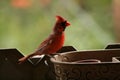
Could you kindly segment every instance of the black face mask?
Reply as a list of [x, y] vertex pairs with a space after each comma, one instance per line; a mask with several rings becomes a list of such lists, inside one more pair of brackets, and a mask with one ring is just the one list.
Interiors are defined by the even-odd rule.
[[66, 26], [66, 22], [68, 21], [63, 21], [65, 22], [61, 22], [61, 25], [64, 29], [65, 31]]

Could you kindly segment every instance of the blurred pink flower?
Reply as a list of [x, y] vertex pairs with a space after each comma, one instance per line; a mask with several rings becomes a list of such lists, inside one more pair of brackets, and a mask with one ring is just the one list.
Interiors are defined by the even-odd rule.
[[22, 8], [26, 8], [30, 7], [32, 3], [31, 2], [30, 0], [11, 0], [11, 4], [13, 7]]

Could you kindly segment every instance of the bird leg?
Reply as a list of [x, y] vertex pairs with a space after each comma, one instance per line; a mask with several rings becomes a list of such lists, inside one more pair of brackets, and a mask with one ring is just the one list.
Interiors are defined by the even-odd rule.
[[51, 58], [55, 58], [53, 54], [47, 54], [47, 56]]
[[53, 58], [56, 60], [55, 55], [62, 56], [60, 54], [56, 53], [52, 54], [47, 54], [48, 57]]

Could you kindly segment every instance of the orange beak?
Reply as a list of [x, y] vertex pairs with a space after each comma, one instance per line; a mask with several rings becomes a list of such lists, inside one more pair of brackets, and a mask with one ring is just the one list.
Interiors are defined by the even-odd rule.
[[56, 20], [63, 21], [67, 22], [66, 23], [66, 26], [69, 26], [71, 24], [69, 22], [60, 16], [56, 16]]
[[69, 26], [70, 24], [71, 23], [67, 21], [66, 24], [66, 26]]

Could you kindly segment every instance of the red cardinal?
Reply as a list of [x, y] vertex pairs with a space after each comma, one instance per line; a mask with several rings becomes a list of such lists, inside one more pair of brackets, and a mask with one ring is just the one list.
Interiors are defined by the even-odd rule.
[[61, 47], [62, 49], [62, 47], [64, 43], [64, 39], [65, 37], [64, 32], [66, 27], [70, 25], [69, 21], [68, 23], [67, 21], [68, 20], [66, 20], [60, 16], [56, 16], [56, 20], [57, 19], [54, 27], [52, 32], [47, 39], [46, 39], [41, 43], [36, 51], [31, 54], [28, 55], [19, 59], [19, 63], [23, 63], [24, 62], [29, 58], [33, 56], [38, 55], [47, 54], [45, 55], [55, 54]]

